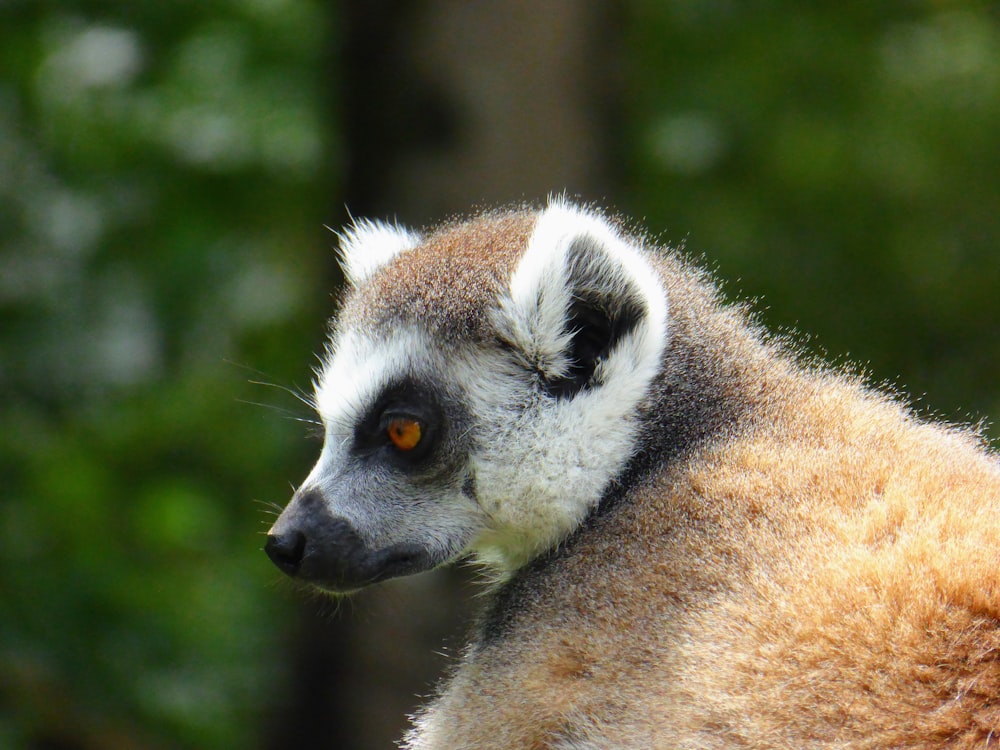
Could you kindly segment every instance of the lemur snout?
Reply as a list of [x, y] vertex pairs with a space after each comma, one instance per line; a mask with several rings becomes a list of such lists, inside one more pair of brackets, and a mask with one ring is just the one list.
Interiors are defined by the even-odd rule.
[[342, 589], [349, 579], [355, 577], [351, 574], [367, 556], [364, 544], [349, 522], [343, 519], [332, 517], [327, 510], [321, 492], [307, 491], [295, 495], [269, 531], [265, 551], [277, 567], [289, 576], [327, 588]]
[[268, 533], [265, 552], [276, 566], [289, 576], [334, 592], [348, 592], [381, 580], [422, 571], [434, 566], [434, 560], [425, 548], [418, 544], [397, 544], [381, 549], [370, 549], [348, 520], [332, 516], [326, 509], [322, 495], [317, 492], [305, 492], [295, 495]]

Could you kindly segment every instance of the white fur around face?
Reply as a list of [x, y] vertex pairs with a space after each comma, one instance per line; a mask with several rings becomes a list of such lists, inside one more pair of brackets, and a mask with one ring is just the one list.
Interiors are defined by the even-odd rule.
[[[476, 399], [485, 409], [478, 415], [488, 425], [482, 432], [495, 436], [476, 457], [475, 468], [479, 500], [492, 523], [475, 544], [481, 559], [506, 569], [516, 568], [538, 553], [556, 544], [581, 523], [634, 454], [637, 429], [636, 413], [660, 367], [668, 336], [666, 295], [655, 270], [639, 251], [628, 244], [600, 217], [558, 201], [541, 214], [526, 251], [512, 279], [508, 297], [500, 302], [495, 321], [502, 335], [523, 355], [529, 365], [548, 377], [564, 375], [569, 365], [565, 353], [571, 337], [564, 329], [572, 294], [567, 261], [568, 249], [582, 240], [593, 251], [588, 263], [601, 265], [601, 277], [610, 280], [609, 294], [638, 293], [646, 312], [640, 323], [615, 346], [596, 372], [601, 385], [583, 390], [568, 399], [537, 398], [521, 419], [512, 421], [509, 405], [525, 398], [512, 379], [507, 393], [481, 374], [484, 363], [470, 362], [465, 373]], [[490, 365], [496, 373], [501, 364]]]
[[401, 252], [417, 245], [420, 240], [419, 234], [400, 226], [379, 221], [362, 219], [354, 221], [352, 225], [337, 233], [340, 241], [339, 250], [342, 266], [347, 280], [352, 286], [356, 287], [380, 268]]
[[354, 427], [374, 398], [391, 379], [405, 373], [413, 371], [417, 362], [424, 360], [432, 350], [425, 335], [413, 327], [400, 326], [384, 339], [372, 338], [354, 330], [343, 330], [331, 343], [322, 367], [317, 374], [314, 390], [315, 407], [328, 432], [350, 434]]
[[337, 466], [343, 461], [356, 424], [388, 381], [398, 373], [410, 370], [415, 354], [426, 350], [426, 344], [416, 330], [401, 329], [389, 340], [375, 340], [349, 329], [341, 331], [330, 344], [314, 384], [313, 405], [324, 427], [324, 444], [319, 459], [303, 483], [305, 487], [324, 487], [337, 473]]
[[324, 428], [324, 444], [318, 460], [303, 483], [302, 487], [325, 487], [335, 473], [334, 467], [343, 460], [353, 427], [386, 375], [398, 364], [399, 346], [376, 346], [374, 342], [351, 331], [341, 331], [329, 345], [314, 382], [313, 405]]
[[388, 385], [418, 374], [447, 372], [447, 359], [424, 332], [415, 326], [400, 326], [377, 338], [349, 329], [341, 331], [332, 342], [316, 381], [314, 403], [325, 429], [324, 447], [316, 464], [302, 486], [322, 492], [331, 516], [348, 520], [365, 542], [375, 550], [396, 543], [422, 543], [441, 563], [461, 555], [483, 524], [479, 507], [461, 491], [461, 480], [434, 487], [406, 485], [406, 479], [368, 470], [349, 456], [357, 424], [365, 417]]

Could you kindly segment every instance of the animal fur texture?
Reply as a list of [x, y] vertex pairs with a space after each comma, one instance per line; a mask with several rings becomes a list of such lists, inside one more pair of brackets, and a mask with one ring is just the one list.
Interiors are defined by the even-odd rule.
[[[338, 593], [471, 556], [498, 573], [465, 655], [403, 742], [411, 750], [731, 748], [1000, 748], [1000, 462], [975, 431], [933, 423], [852, 376], [804, 362], [750, 319], [742, 307], [725, 305], [710, 278], [672, 251], [652, 248], [598, 213], [556, 199], [543, 209], [488, 213], [422, 234], [379, 223], [358, 223], [341, 236], [348, 289], [317, 379], [316, 406], [327, 433], [320, 459], [270, 533], [267, 552], [289, 575]], [[416, 449], [398, 447], [385, 436], [400, 423], [418, 431]]]

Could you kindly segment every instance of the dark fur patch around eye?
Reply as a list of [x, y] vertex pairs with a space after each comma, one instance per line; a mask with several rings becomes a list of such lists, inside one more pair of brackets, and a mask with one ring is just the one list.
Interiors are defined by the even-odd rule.
[[[390, 470], [407, 473], [411, 481], [461, 481], [454, 478], [466, 467], [472, 431], [464, 396], [460, 391], [443, 386], [432, 378], [405, 375], [386, 384], [355, 426], [350, 452], [355, 459]], [[413, 447], [403, 450], [391, 440], [388, 429], [395, 420], [414, 421], [420, 424], [420, 439]]]
[[[432, 388], [412, 380], [404, 380], [387, 386], [356, 425], [352, 450], [356, 456], [364, 458], [378, 457], [399, 466], [413, 465], [428, 457], [441, 438], [445, 425], [438, 398]], [[391, 424], [396, 420], [410, 421], [420, 425], [420, 439], [408, 450], [402, 450], [391, 440], [388, 430]]]

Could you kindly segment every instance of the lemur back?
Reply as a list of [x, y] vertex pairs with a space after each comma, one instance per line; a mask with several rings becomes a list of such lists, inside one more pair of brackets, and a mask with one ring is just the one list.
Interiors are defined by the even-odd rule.
[[470, 557], [493, 570], [497, 579], [464, 657], [404, 742], [410, 749], [590, 748], [985, 747], [1000, 741], [1000, 464], [975, 433], [919, 420], [902, 404], [841, 373], [805, 363], [753, 323], [742, 308], [725, 306], [710, 278], [671, 251], [648, 248], [599, 214], [556, 200], [545, 208], [488, 214], [422, 235], [384, 224], [358, 223], [341, 237], [349, 284], [316, 385], [316, 406], [327, 434], [319, 461], [270, 532], [266, 550], [278, 566], [298, 579], [338, 593]]

